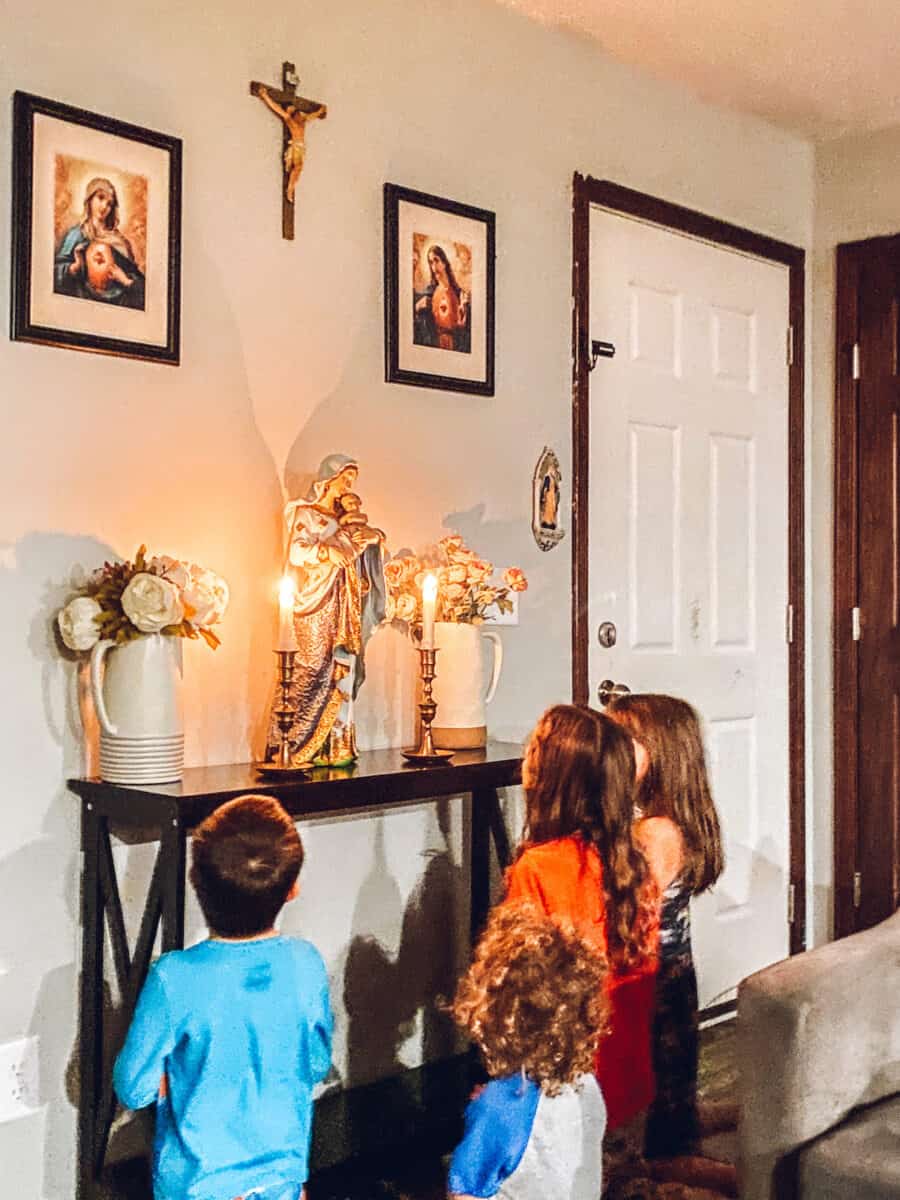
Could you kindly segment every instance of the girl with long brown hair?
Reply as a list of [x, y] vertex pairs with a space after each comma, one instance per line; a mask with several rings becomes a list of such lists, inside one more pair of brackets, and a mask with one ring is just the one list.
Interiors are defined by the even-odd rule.
[[656, 961], [657, 919], [656, 889], [632, 832], [635, 767], [631, 738], [609, 718], [586, 707], [559, 704], [546, 711], [531, 734], [524, 755], [522, 779], [526, 800], [525, 827], [517, 858], [507, 873], [507, 901], [536, 903], [547, 915], [572, 921], [578, 930], [610, 962], [606, 985], [610, 1004], [610, 1028], [597, 1053], [596, 1072], [606, 1103], [610, 1131], [626, 1123], [647, 1107], [654, 1093], [650, 1043]]
[[696, 712], [686, 701], [665, 695], [637, 694], [615, 698], [606, 711], [632, 737], [637, 761], [637, 803], [641, 816], [634, 829], [661, 894], [660, 946], [652, 1045], [657, 1094], [649, 1110], [645, 1134], [644, 1156], [656, 1162], [656, 1176], [709, 1186], [735, 1195], [734, 1168], [698, 1156], [701, 1125], [697, 1102], [699, 1026], [697, 985], [691, 946], [689, 901], [712, 886], [725, 868], [721, 830], [708, 779], [700, 723]]

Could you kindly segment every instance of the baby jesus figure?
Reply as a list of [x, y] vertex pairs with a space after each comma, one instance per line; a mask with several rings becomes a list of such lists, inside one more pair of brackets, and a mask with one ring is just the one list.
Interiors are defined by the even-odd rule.
[[347, 492], [340, 497], [338, 503], [339, 508], [338, 523], [347, 533], [356, 545], [361, 548], [376, 543], [384, 544], [386, 537], [383, 531], [369, 525], [367, 514], [361, 510], [361, 498], [357, 493]]

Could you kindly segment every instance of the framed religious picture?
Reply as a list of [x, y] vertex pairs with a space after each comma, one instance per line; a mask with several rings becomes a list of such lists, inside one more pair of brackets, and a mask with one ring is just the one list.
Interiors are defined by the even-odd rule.
[[180, 349], [181, 139], [20, 92], [14, 93], [11, 335], [13, 339], [138, 358], [178, 365]]
[[548, 551], [561, 541], [565, 535], [560, 526], [561, 476], [558, 458], [553, 450], [545, 446], [539, 458], [534, 471], [532, 492], [533, 508], [532, 530], [536, 542], [541, 550]]
[[386, 381], [486, 395], [494, 395], [494, 308], [495, 216], [491, 212], [387, 183], [384, 189], [385, 364]]

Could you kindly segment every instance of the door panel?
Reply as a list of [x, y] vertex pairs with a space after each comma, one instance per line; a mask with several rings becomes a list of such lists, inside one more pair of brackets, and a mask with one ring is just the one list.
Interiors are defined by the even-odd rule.
[[[589, 564], [589, 678], [592, 703], [600, 680], [611, 677], [637, 691], [668, 692], [688, 699], [703, 717], [712, 783], [723, 826], [728, 866], [715, 891], [694, 905], [695, 946], [702, 1005], [722, 997], [746, 974], [788, 954], [787, 892], [789, 843], [788, 664], [784, 625], [787, 599], [788, 385], [785, 345], [788, 314], [788, 268], [594, 208], [590, 217], [590, 335], [616, 344], [616, 356], [601, 361], [591, 377]], [[605, 619], [618, 627], [616, 647], [603, 649], [595, 633]]]

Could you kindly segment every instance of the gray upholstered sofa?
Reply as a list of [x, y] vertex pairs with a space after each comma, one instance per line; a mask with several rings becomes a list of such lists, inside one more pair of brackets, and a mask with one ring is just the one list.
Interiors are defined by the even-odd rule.
[[876, 927], [774, 965], [746, 979], [739, 988], [737, 1033], [742, 1115], [739, 1133], [742, 1200], [783, 1200], [795, 1196], [808, 1200], [900, 1200], [900, 911]]

